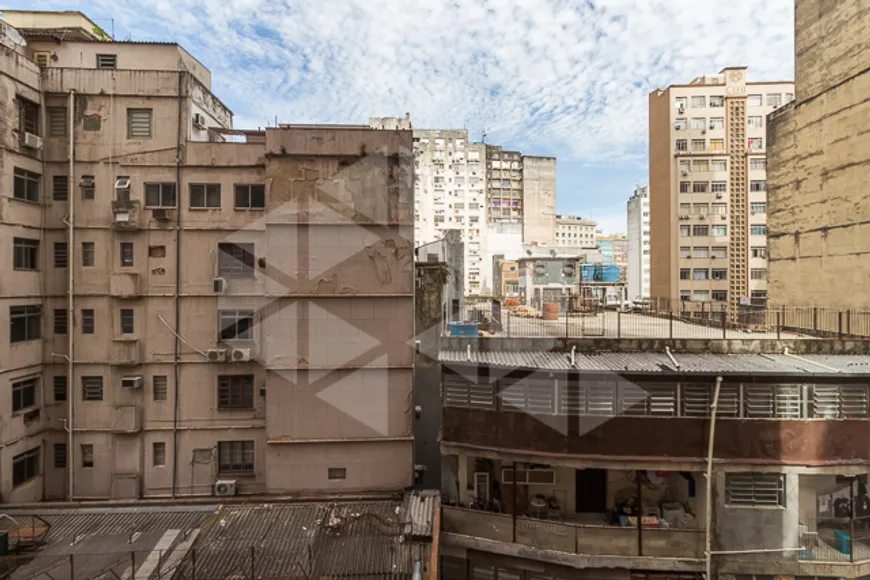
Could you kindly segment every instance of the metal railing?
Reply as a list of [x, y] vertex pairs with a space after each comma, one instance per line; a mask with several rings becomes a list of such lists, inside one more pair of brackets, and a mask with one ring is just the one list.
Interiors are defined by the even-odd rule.
[[848, 517], [820, 517], [818, 518], [805, 518], [801, 525], [799, 543], [804, 549], [799, 554], [799, 559], [807, 561], [834, 562], [865, 562], [870, 560], [870, 517], [858, 517], [853, 521]]
[[714, 339], [801, 339], [870, 340], [870, 310], [847, 310], [820, 307], [760, 306], [747, 305], [735, 308], [724, 302], [688, 302], [660, 300], [629, 308], [606, 308], [599, 304], [581, 304], [567, 300], [545, 311], [523, 306], [507, 306], [494, 302], [466, 305], [445, 320], [444, 334], [455, 336], [505, 337], [591, 338]]

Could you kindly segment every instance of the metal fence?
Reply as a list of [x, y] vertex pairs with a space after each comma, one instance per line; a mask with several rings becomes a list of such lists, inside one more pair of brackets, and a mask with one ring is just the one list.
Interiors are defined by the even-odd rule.
[[870, 310], [843, 310], [823, 307], [747, 306], [733, 307], [725, 303], [704, 303], [660, 300], [632, 308], [610, 308], [573, 302], [565, 307], [542, 312], [525, 306], [506, 306], [496, 302], [467, 304], [445, 322], [445, 334], [457, 336], [479, 336], [577, 338], [590, 337], [615, 338], [704, 339], [813, 339], [870, 340]]
[[800, 530], [799, 544], [802, 549], [799, 554], [799, 559], [826, 562], [865, 562], [870, 560], [870, 517], [857, 517], [853, 520], [848, 517], [820, 517], [818, 518], [803, 518]]

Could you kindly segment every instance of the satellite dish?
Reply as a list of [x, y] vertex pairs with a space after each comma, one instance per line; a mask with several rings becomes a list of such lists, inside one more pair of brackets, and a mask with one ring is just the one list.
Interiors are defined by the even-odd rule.
[[26, 42], [25, 40], [16, 29], [10, 26], [3, 26], [3, 32], [6, 38], [14, 44], [20, 46], [26, 46]]

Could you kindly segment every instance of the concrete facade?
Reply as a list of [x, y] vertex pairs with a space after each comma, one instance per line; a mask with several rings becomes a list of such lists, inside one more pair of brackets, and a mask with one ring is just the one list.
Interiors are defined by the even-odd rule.
[[865, 193], [870, 163], [870, 106], [866, 98], [870, 85], [870, 6], [859, 0], [832, 2], [821, 0], [797, 0], [795, 17], [796, 100], [792, 105], [769, 116], [767, 134], [770, 151], [768, 156], [769, 194], [770, 295], [776, 303], [788, 306], [822, 306], [840, 309], [861, 309], [870, 306], [867, 258], [870, 247], [870, 201]]
[[522, 159], [523, 193], [523, 242], [551, 245], [556, 243], [556, 159], [552, 157], [539, 157], [525, 155]]
[[767, 304], [767, 276], [765, 118], [769, 113], [793, 100], [793, 82], [747, 83], [745, 67], [724, 68], [719, 74], [700, 77], [685, 85], [675, 85], [652, 92], [649, 97], [651, 297], [662, 300], [725, 303], [735, 312], [742, 303]]
[[587, 247], [592, 248], [596, 246], [595, 242], [597, 227], [597, 223], [593, 220], [571, 215], [555, 215], [555, 221], [556, 235], [555, 244], [560, 246], [581, 247]]
[[627, 201], [627, 240], [628, 244], [626, 276], [628, 299], [633, 300], [650, 298], [650, 222], [649, 189], [647, 185], [636, 189], [634, 195]]
[[[5, 128], [2, 179], [10, 183], [0, 201], [2, 261], [8, 279], [0, 287], [0, 323], [10, 327], [13, 341], [0, 347], [0, 383], [14, 395], [0, 401], [3, 428], [0, 479], [2, 501], [14, 503], [66, 498], [89, 499], [213, 495], [217, 480], [233, 480], [239, 494], [403, 489], [413, 481], [412, 405], [414, 316], [412, 138], [408, 130], [373, 130], [365, 126], [283, 127], [261, 132], [238, 132], [248, 143], [229, 142], [233, 115], [210, 91], [210, 73], [176, 44], [32, 41], [25, 51], [0, 47], [4, 89], [0, 105], [9, 119], [18, 108], [23, 124]], [[50, 50], [54, 56], [43, 69], [33, 63], [34, 53]]]

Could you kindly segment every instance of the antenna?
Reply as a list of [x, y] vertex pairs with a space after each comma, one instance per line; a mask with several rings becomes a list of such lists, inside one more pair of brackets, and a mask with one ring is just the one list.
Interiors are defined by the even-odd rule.
[[486, 142], [486, 138], [488, 134], [488, 128], [485, 128], [482, 132], [482, 143], [484, 143]]

